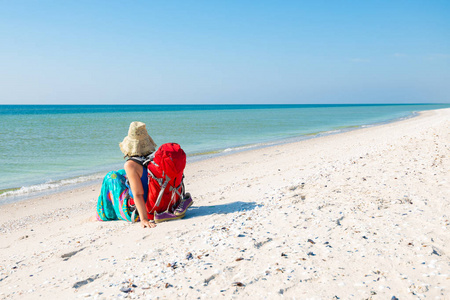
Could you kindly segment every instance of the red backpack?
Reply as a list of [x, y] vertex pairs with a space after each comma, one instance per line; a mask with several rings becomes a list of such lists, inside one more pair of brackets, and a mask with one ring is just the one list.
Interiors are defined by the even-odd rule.
[[148, 171], [148, 198], [146, 202], [146, 206], [149, 219], [153, 219], [153, 212], [161, 213], [167, 210], [171, 211], [177, 202], [183, 198], [185, 193], [183, 181], [184, 177], [183, 173], [186, 165], [186, 155], [178, 143], [167, 143], [162, 145], [144, 162], [144, 167], [146, 164]]

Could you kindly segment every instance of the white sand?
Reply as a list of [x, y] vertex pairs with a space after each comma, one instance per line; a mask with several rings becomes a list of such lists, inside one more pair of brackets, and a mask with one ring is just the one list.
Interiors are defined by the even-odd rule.
[[94, 298], [101, 299], [129, 298], [149, 299], [202, 298], [270, 299], [274, 298], [301, 299], [390, 299], [394, 296], [400, 299], [429, 298], [450, 300], [450, 109], [423, 112], [421, 116], [395, 123], [279, 146], [244, 152], [190, 164], [186, 168], [187, 190], [192, 193], [195, 202], [184, 219], [163, 223], [152, 229], [142, 229], [140, 225], [121, 222], [90, 222], [86, 221], [94, 212], [100, 185], [0, 207], [0, 299], [35, 299], [41, 297], [52, 299]]

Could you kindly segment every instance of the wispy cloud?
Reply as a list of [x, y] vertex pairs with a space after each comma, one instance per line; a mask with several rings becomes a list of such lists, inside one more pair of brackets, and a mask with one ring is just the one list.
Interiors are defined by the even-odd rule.
[[409, 56], [408, 55], [404, 53], [394, 53], [393, 56], [397, 58], [401, 58]]

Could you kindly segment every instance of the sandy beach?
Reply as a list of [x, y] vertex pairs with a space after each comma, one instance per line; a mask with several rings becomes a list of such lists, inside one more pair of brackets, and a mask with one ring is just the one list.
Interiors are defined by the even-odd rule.
[[184, 219], [162, 223], [151, 229], [122, 221], [106, 222], [91, 222], [87, 220], [94, 214], [100, 184], [0, 207], [0, 299], [122, 299], [352, 299], [450, 299], [450, 124], [450, 109], [423, 112], [417, 117], [393, 123], [271, 147], [237, 153], [188, 164], [185, 171], [187, 188], [195, 201]]

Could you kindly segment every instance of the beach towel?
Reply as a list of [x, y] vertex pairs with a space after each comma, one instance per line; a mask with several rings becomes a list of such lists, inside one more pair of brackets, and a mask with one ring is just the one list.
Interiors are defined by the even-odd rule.
[[127, 202], [129, 198], [129, 188], [126, 184], [126, 174], [124, 169], [109, 172], [104, 178], [101, 189], [101, 192], [98, 198], [97, 207], [97, 218], [99, 221], [120, 220], [128, 221], [138, 221], [140, 217], [136, 216], [134, 220], [131, 217], [132, 213], [127, 205]]

